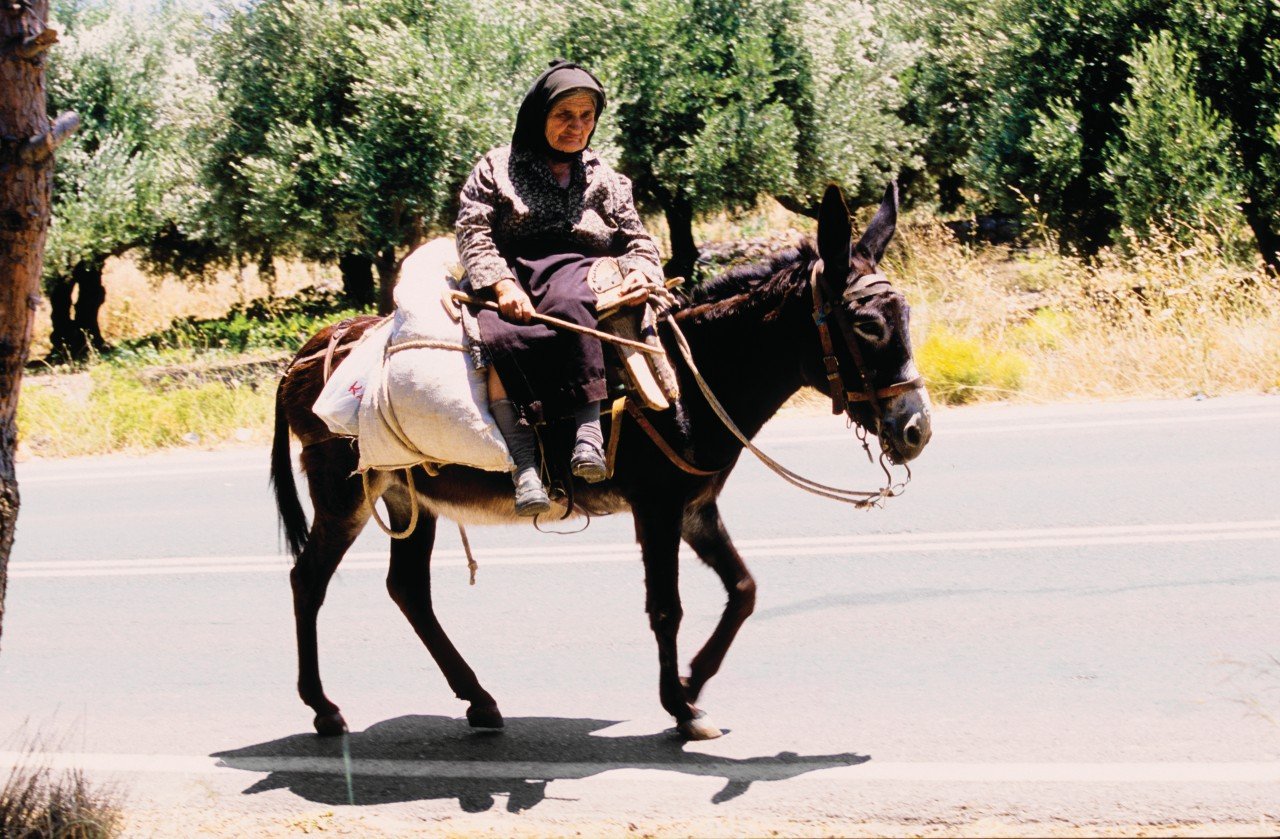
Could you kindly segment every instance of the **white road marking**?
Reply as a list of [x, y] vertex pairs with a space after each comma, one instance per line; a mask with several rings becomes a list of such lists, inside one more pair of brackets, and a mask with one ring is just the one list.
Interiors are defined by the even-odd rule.
[[[1184, 544], [1219, 541], [1280, 540], [1280, 519], [1247, 521], [1041, 528], [1000, 530], [917, 532], [842, 536], [747, 539], [734, 542], [748, 560], [771, 558], [801, 559], [809, 557], [1037, 549], [1126, 545]], [[70, 578], [153, 575], [189, 575], [239, 573], [286, 573], [291, 565], [290, 557], [280, 554], [265, 555], [168, 557], [102, 560], [52, 560], [13, 562], [8, 570], [12, 578]], [[477, 557], [482, 565], [534, 565], [575, 563], [638, 562], [640, 553], [634, 543], [478, 548]], [[349, 552], [340, 569], [347, 571], [385, 570], [388, 555], [383, 551]], [[432, 558], [441, 564], [463, 559], [461, 550], [440, 550]], [[681, 555], [691, 559], [695, 556], [685, 548]]]
[[[640, 769], [678, 773], [690, 777], [721, 777], [745, 781], [809, 780], [815, 782], [913, 781], [1003, 783], [1185, 783], [1272, 784], [1280, 782], [1280, 762], [969, 763], [891, 762], [868, 761], [857, 765], [835, 765], [846, 758], [793, 756], [776, 760], [767, 755], [740, 761], [688, 752], [686, 760], [637, 764], [633, 762], [477, 761], [445, 761], [355, 758], [351, 762], [353, 776], [362, 777], [488, 779], [580, 779], [611, 771]], [[224, 774], [231, 770], [261, 773], [268, 772], [345, 775], [344, 761], [338, 757], [262, 756], [221, 759], [197, 756], [50, 752], [0, 752], [0, 766], [41, 766], [55, 770], [80, 769], [89, 772], [155, 773], [193, 775]]]

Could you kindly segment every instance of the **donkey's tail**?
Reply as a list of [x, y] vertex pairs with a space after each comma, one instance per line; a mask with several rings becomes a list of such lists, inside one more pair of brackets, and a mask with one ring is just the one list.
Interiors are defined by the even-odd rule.
[[275, 426], [271, 457], [270, 479], [275, 495], [281, 527], [290, 552], [296, 562], [305, 546], [308, 530], [306, 515], [299, 498], [293, 472], [290, 450], [289, 429], [283, 403], [283, 386], [277, 389], [275, 413]]

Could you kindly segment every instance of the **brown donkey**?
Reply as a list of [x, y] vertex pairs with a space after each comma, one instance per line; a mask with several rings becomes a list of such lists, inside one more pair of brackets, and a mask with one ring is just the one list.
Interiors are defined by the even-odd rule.
[[[802, 386], [828, 391], [860, 426], [878, 436], [883, 456], [897, 464], [919, 455], [930, 435], [928, 401], [911, 357], [906, 300], [876, 270], [896, 225], [896, 189], [891, 185], [874, 219], [855, 246], [846, 205], [838, 189], [829, 187], [820, 211], [816, 250], [807, 245], [776, 257], [771, 264], [736, 269], [702, 286], [675, 316], [703, 376], [735, 424], [750, 438]], [[330, 580], [342, 558], [370, 518], [372, 498], [383, 497], [392, 529], [404, 530], [417, 504], [420, 520], [409, 538], [392, 540], [387, 589], [437, 663], [455, 694], [468, 703], [467, 718], [474, 727], [502, 727], [499, 708], [444, 632], [432, 608], [429, 564], [439, 516], [465, 523], [528, 523], [515, 515], [509, 475], [447, 465], [434, 476], [415, 468], [412, 493], [402, 473], [374, 473], [366, 500], [352, 440], [332, 436], [311, 410], [323, 384], [323, 355], [333, 328], [328, 326], [304, 346], [279, 385], [271, 474], [285, 537], [296, 561], [291, 573], [297, 633], [300, 696], [316, 713], [314, 724], [321, 736], [345, 732], [345, 719], [323, 691], [318, 664], [316, 621]], [[680, 418], [669, 411], [648, 418], [687, 462], [714, 473], [697, 476], [677, 468], [627, 415], [614, 477], [598, 485], [574, 484], [573, 503], [594, 515], [631, 510], [645, 570], [646, 608], [660, 654], [659, 700], [686, 736], [699, 739], [720, 736], [694, 705], [705, 683], [717, 672], [736, 634], [755, 606], [755, 583], [722, 523], [716, 499], [743, 449], [703, 397], [686, 364], [677, 360], [685, 406]], [[677, 633], [682, 617], [676, 561], [683, 538], [725, 585], [728, 600], [718, 624], [682, 679], [678, 670]], [[309, 529], [297, 494], [289, 454], [289, 431], [302, 439], [301, 465], [316, 512]], [[377, 320], [367, 317], [350, 327], [353, 338]], [[673, 360], [679, 357], [669, 328], [662, 334]]]

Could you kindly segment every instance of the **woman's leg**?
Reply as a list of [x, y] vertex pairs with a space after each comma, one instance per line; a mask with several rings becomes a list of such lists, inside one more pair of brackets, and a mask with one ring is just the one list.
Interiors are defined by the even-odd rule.
[[515, 486], [515, 507], [518, 515], [533, 516], [548, 512], [550, 508], [550, 501], [539, 475], [536, 437], [530, 425], [519, 423], [519, 415], [514, 403], [510, 401], [494, 366], [490, 365], [488, 376], [488, 388], [491, 410], [515, 464], [513, 479]]
[[570, 463], [572, 473], [590, 483], [594, 483], [603, 480], [608, 476], [603, 450], [604, 443], [600, 419], [601, 402], [592, 402], [577, 409], [574, 416], [576, 426], [575, 443]]

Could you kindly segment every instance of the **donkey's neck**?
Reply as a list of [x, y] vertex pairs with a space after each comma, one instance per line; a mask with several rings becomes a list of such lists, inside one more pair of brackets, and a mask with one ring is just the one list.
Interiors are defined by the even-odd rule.
[[[809, 313], [793, 285], [770, 283], [771, 287], [716, 303], [695, 307], [677, 321], [689, 342], [696, 363], [712, 391], [744, 435], [753, 438], [773, 415], [805, 384], [802, 359], [811, 341], [808, 335]], [[741, 447], [712, 412], [697, 385], [681, 363], [683, 396], [699, 448], [710, 446], [717, 451], [704, 453], [708, 460], [725, 450], [737, 451]]]

